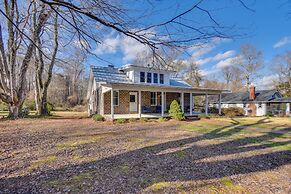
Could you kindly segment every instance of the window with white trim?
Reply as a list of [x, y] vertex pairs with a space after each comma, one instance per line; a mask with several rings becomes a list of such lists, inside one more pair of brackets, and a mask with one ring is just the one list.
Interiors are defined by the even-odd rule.
[[113, 91], [113, 104], [114, 106], [118, 106], [119, 104], [119, 91]]
[[147, 83], [151, 83], [152, 81], [152, 73], [148, 72], [147, 75]]
[[157, 104], [157, 92], [151, 92], [151, 99], [150, 97], [151, 106], [156, 106]]
[[143, 83], [145, 82], [145, 72], [140, 72], [140, 82]]
[[153, 81], [154, 83], [158, 83], [158, 75], [159, 74], [155, 73], [153, 75]]
[[164, 84], [164, 74], [159, 74], [160, 76], [160, 84]]

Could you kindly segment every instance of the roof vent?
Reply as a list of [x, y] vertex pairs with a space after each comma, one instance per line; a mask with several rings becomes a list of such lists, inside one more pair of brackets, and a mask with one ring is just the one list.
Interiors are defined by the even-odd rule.
[[110, 68], [114, 68], [114, 65], [110, 64], [107, 66]]

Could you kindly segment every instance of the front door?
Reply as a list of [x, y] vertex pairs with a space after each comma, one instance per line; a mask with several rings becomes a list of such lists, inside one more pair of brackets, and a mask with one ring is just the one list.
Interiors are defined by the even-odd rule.
[[129, 99], [129, 108], [130, 112], [137, 112], [137, 92], [130, 92]]

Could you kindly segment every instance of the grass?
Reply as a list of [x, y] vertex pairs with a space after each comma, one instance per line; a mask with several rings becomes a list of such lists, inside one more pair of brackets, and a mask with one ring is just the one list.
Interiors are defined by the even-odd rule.
[[73, 140], [61, 143], [59, 143], [55, 146], [59, 149], [75, 149], [76, 147], [88, 144], [96, 143], [100, 141], [100, 140], [104, 138], [104, 136], [100, 135], [93, 135], [91, 136], [87, 139], [81, 139]]
[[51, 155], [47, 156], [43, 158], [41, 158], [37, 160], [32, 161], [32, 163], [29, 168], [29, 170], [31, 170], [42, 167], [42, 166], [52, 163], [57, 160], [57, 157], [54, 155]]

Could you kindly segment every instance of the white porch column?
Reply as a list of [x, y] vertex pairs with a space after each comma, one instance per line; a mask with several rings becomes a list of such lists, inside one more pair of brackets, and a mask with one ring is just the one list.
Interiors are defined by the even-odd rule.
[[221, 94], [219, 94], [219, 102], [218, 107], [219, 111], [219, 115], [221, 115]]
[[114, 101], [113, 98], [114, 100], [113, 95], [114, 92], [112, 87], [111, 92], [111, 119], [114, 120]]
[[206, 94], [205, 97], [205, 114], [208, 115], [208, 94]]
[[163, 118], [164, 114], [165, 105], [165, 101], [164, 94], [165, 96], [164, 92], [161, 92], [161, 115]]
[[193, 115], [193, 110], [192, 112], [193, 106], [193, 93], [190, 93], [190, 115]]
[[184, 92], [182, 92], [181, 95], [181, 107], [183, 114], [184, 112]]
[[141, 96], [141, 92], [139, 89], [138, 94], [138, 114], [139, 118], [141, 118], [141, 114], [142, 110], [140, 109], [142, 109], [141, 102], [141, 98], [142, 100]]
[[288, 103], [290, 102], [286, 103], [286, 114], [287, 116], [290, 115], [290, 103]]
[[166, 98], [167, 94], [168, 93], [164, 92], [164, 113], [166, 111], [167, 107], [167, 103]]

